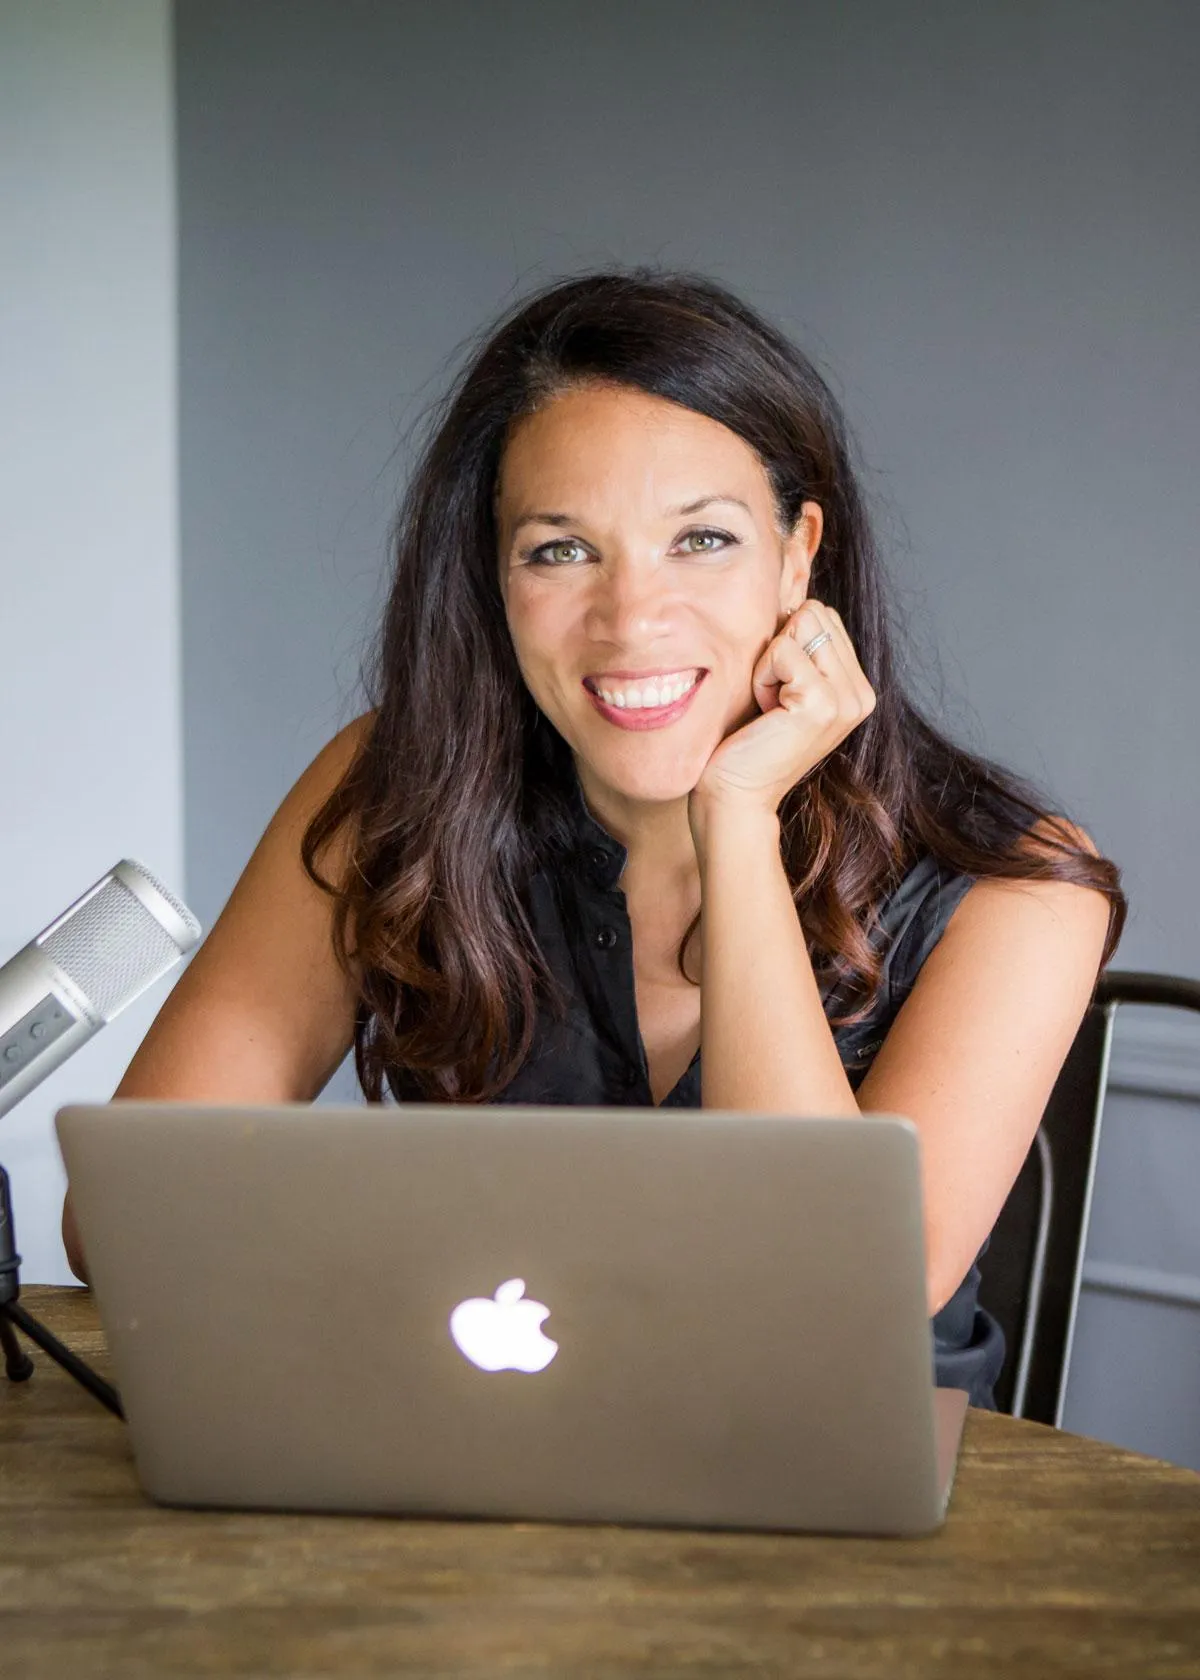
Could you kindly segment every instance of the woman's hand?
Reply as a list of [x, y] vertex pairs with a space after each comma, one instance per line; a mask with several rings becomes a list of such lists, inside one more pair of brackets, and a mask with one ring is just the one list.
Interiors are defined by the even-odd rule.
[[[734, 805], [775, 814], [784, 795], [875, 710], [876, 695], [861, 668], [851, 641], [835, 609], [809, 598], [792, 614], [764, 651], [752, 674], [752, 692], [761, 714], [726, 737], [711, 756], [690, 799], [693, 804], [705, 807]], [[809, 656], [802, 648], [825, 631], [831, 638]]]

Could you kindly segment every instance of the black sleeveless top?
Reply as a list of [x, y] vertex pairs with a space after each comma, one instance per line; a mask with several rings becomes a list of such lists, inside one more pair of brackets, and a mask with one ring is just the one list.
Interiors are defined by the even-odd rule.
[[[570, 999], [566, 1021], [540, 1017], [532, 1048], [520, 1072], [494, 1101], [510, 1104], [653, 1106], [645, 1052], [637, 1024], [631, 929], [623, 890], [616, 885], [626, 862], [626, 849], [597, 822], [586, 806], [576, 775], [571, 775], [569, 843], [530, 882], [527, 906], [541, 951]], [[921, 967], [974, 878], [946, 873], [930, 856], [917, 863], [888, 900], [874, 941], [884, 957], [884, 978], [874, 1008], [862, 1022], [834, 1030], [834, 1038], [852, 1089], [858, 1089]], [[932, 1320], [935, 1383], [968, 1390], [971, 1404], [995, 1410], [993, 1391], [1006, 1352], [1000, 1326], [978, 1303], [978, 1256], [954, 1295]], [[661, 1103], [667, 1107], [701, 1107], [700, 1052]], [[832, 987], [822, 996], [827, 1017], [838, 1011]]]

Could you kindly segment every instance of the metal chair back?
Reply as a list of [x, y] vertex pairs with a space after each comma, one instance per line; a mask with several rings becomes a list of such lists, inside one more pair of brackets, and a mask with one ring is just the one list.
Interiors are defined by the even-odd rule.
[[1007, 1345], [1006, 1363], [994, 1390], [997, 1406], [1003, 1412], [1059, 1427], [1077, 1313], [1116, 1012], [1124, 1002], [1200, 1010], [1200, 981], [1150, 973], [1111, 970], [1100, 977], [1095, 995], [1058, 1078], [1032, 1146], [994, 1228], [981, 1264], [980, 1303], [999, 1320]]

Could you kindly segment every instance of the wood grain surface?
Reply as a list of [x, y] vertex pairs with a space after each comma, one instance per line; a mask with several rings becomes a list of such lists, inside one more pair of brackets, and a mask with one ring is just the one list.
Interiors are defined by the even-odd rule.
[[[155, 1507], [139, 1492], [123, 1426], [36, 1350], [37, 1374], [23, 1386], [0, 1381], [0, 1676], [159, 1678], [169, 1676], [799, 1676], [845, 1680], [1082, 1675], [1141, 1680], [1200, 1680], [1200, 1475], [1107, 1445], [977, 1410], [970, 1413], [946, 1526], [931, 1538], [876, 1540], [525, 1524], [181, 1511]], [[87, 1290], [26, 1288], [21, 1302], [106, 1375], [110, 1375], [93, 1302]]]

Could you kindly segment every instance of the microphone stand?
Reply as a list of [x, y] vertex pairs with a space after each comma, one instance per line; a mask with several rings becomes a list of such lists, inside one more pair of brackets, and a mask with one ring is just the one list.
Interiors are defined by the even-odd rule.
[[33, 1361], [22, 1348], [11, 1326], [16, 1326], [114, 1414], [123, 1419], [124, 1413], [117, 1390], [89, 1367], [18, 1303], [20, 1255], [16, 1251], [8, 1174], [0, 1165], [0, 1348], [4, 1355], [6, 1374], [12, 1382], [28, 1381], [35, 1368]]

